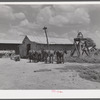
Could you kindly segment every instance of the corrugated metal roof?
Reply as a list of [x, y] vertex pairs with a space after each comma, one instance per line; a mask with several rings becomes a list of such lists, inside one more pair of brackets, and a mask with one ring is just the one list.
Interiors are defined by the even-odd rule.
[[22, 41], [20, 40], [0, 40], [0, 44], [22, 44]]
[[[54, 38], [50, 37], [48, 38], [49, 44], [72, 44], [72, 43], [69, 39], [61, 38]], [[46, 37], [34, 36], [29, 36], [28, 34], [27, 38], [28, 37], [30, 41], [38, 43], [44, 44], [48, 43], [46, 41]]]

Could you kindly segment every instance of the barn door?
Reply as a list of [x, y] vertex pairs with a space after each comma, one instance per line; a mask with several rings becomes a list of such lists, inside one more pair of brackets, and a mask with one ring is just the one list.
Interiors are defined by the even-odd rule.
[[27, 44], [27, 56], [29, 52], [29, 51], [31, 48], [31, 44]]

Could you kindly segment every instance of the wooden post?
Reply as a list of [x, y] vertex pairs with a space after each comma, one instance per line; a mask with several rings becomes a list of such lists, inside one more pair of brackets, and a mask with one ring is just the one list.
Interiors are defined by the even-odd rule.
[[80, 53], [78, 47], [79, 49], [79, 43], [76, 43], [76, 40], [75, 42], [75, 46], [78, 57], [80, 56]]
[[47, 48], [49, 49], [49, 45], [47, 32], [46, 29], [47, 31], [47, 27], [44, 27], [43, 29], [45, 32], [47, 44]]
[[81, 44], [81, 40], [80, 38], [79, 45], [79, 57], [83, 56], [82, 55], [82, 51]]

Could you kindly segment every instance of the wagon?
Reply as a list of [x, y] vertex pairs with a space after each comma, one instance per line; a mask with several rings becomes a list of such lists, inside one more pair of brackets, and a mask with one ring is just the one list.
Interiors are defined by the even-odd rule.
[[19, 61], [20, 61], [20, 55], [16, 55], [15, 54], [11, 55], [10, 59], [12, 60]]
[[19, 55], [15, 55], [14, 58], [15, 61], [20, 61], [20, 56]]

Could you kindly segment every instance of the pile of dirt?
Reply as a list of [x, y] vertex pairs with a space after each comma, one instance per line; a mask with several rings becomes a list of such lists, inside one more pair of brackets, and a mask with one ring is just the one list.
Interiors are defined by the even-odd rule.
[[65, 62], [71, 62], [84, 63], [100, 63], [100, 59], [95, 57], [80, 57], [82, 58], [76, 57], [67, 57], [65, 60]]
[[51, 69], [40, 69], [38, 70], [33, 71], [35, 72], [40, 72], [51, 71]]
[[79, 73], [79, 75], [80, 77], [85, 79], [88, 80], [96, 82], [100, 82], [100, 72], [98, 72], [92, 69], [88, 68], [82, 68], [84, 69], [79, 70], [81, 69], [77, 70]]

